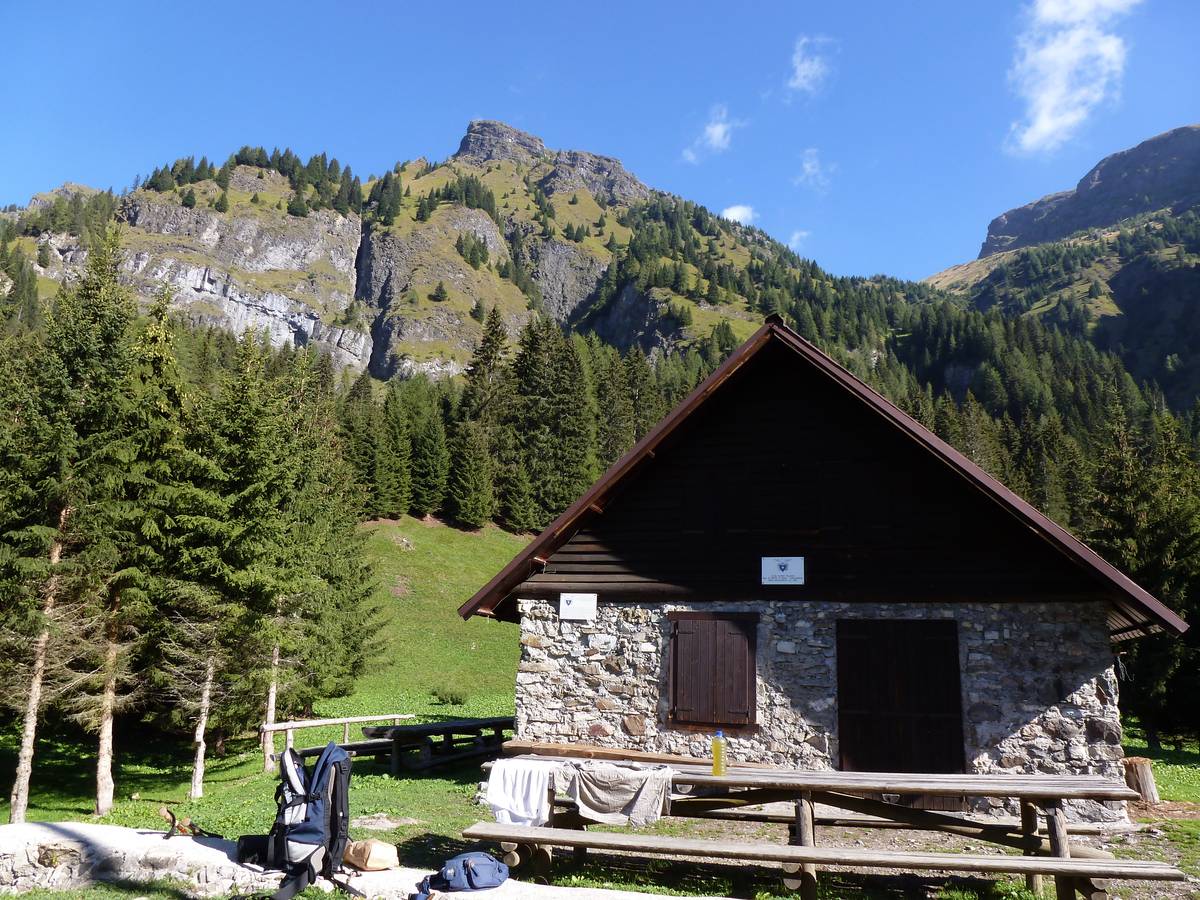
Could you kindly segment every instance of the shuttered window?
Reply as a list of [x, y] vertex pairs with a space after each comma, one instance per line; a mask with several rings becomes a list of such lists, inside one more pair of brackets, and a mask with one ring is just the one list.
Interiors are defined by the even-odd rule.
[[756, 647], [757, 615], [716, 614], [680, 612], [670, 614], [671, 630], [670, 663], [671, 695], [671, 718], [673, 722], [709, 725], [750, 725], [755, 723], [756, 697]]

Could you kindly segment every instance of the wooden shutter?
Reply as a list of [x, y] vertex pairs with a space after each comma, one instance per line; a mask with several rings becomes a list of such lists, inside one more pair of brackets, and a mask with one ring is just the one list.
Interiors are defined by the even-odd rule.
[[670, 660], [671, 719], [676, 722], [712, 725], [749, 725], [755, 722], [756, 696], [756, 640], [757, 616], [692, 613], [672, 613]]
[[752, 724], [755, 719], [756, 695], [755, 684], [756, 678], [755, 639], [756, 623], [742, 618], [716, 621], [719, 677], [716, 682], [717, 707], [715, 720], [723, 724], [738, 725]]

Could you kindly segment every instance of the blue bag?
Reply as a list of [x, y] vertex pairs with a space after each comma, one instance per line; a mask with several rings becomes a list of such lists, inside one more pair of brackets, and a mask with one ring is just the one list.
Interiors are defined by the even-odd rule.
[[509, 872], [508, 866], [484, 852], [469, 852], [457, 856], [447, 861], [438, 872], [424, 878], [412, 900], [427, 900], [432, 891], [453, 892], [482, 890], [497, 887], [507, 880]]

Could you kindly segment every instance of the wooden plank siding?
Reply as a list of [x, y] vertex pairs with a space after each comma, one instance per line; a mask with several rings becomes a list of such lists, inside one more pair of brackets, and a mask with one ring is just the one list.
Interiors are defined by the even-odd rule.
[[[727, 385], [702, 405], [608, 501], [603, 509], [549, 556], [543, 570], [528, 577], [516, 593], [533, 596], [586, 587], [599, 592], [603, 600], [682, 597], [719, 600], [806, 599], [857, 601], [979, 601], [1104, 600], [1093, 578], [869, 409], [847, 401], [843, 392], [780, 346], [770, 345], [759, 351]], [[760, 586], [760, 556], [806, 556], [805, 586]]]

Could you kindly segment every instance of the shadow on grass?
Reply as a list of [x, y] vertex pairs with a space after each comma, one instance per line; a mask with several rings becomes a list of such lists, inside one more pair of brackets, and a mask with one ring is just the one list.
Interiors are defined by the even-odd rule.
[[[800, 896], [783, 888], [781, 871], [758, 866], [640, 858], [628, 855], [590, 853], [586, 863], [576, 863], [569, 850], [557, 847], [548, 882], [557, 885], [635, 890], [662, 887], [697, 895], [716, 895], [741, 898]], [[930, 898], [948, 891], [982, 899], [1018, 896], [989, 879], [965, 877], [945, 878], [925, 877], [913, 874], [869, 874], [822, 872], [818, 878], [821, 898], [862, 898], [866, 900], [891, 900], [895, 898]], [[452, 857], [469, 851], [484, 851], [500, 857], [497, 846], [428, 832], [410, 837], [397, 845], [402, 865], [435, 870]], [[513, 880], [540, 883], [546, 881], [527, 866], [512, 871]]]
[[397, 776], [391, 776], [390, 764], [386, 762], [375, 762], [373, 757], [356, 757], [353, 763], [353, 775], [373, 775], [394, 777], [398, 781], [446, 781], [465, 786], [478, 784], [486, 778], [479, 767], [484, 758], [478, 757], [416, 771], [402, 770]]

